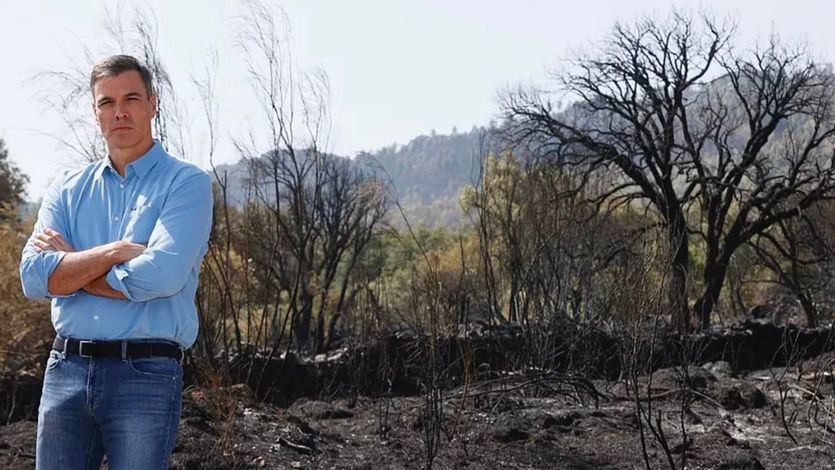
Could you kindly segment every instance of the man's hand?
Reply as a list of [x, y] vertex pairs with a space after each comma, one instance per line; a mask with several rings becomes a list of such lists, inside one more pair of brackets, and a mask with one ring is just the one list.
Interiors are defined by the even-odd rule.
[[[102, 246], [106, 251], [105, 256], [113, 261], [113, 264], [119, 264], [130, 260], [141, 254], [146, 249], [145, 245], [135, 243], [123, 240], [119, 240]], [[32, 241], [37, 251], [41, 252], [48, 251], [60, 251], [70, 253], [76, 251], [63, 237], [60, 233], [47, 227], [43, 233], [34, 235]]]
[[60, 233], [49, 228], [46, 228], [43, 233], [34, 235], [32, 241], [35, 246], [35, 248], [38, 252], [51, 251], [73, 252], [75, 251], [71, 245], [64, 239]]
[[114, 289], [106, 282], [105, 276], [101, 276], [84, 286], [82, 289], [88, 293], [96, 296], [120, 299], [126, 299], [125, 295], [121, 292]]
[[45, 228], [43, 233], [37, 234], [32, 237], [32, 242], [38, 252], [57, 251], [68, 253], [61, 261], [48, 280], [48, 291], [54, 295], [68, 295], [82, 288], [91, 294], [108, 297], [125, 298], [121, 293], [110, 288], [105, 281], [104, 277], [109, 269], [114, 265], [126, 262], [142, 254], [147, 249], [145, 245], [120, 240], [79, 252], [74, 249], [63, 237], [59, 232], [49, 228]]
[[[121, 240], [104, 246], [109, 247], [112, 254], [113, 259], [117, 260], [117, 264], [128, 261], [143, 253], [147, 246]], [[114, 289], [106, 282], [106, 275], [102, 275], [83, 286], [82, 289], [88, 293], [96, 296], [120, 299], [126, 299], [125, 295], [121, 292]]]
[[129, 261], [143, 253], [148, 248], [144, 245], [123, 240], [120, 240], [103, 246], [110, 248], [109, 257], [112, 257], [116, 261], [112, 264], [118, 264]]

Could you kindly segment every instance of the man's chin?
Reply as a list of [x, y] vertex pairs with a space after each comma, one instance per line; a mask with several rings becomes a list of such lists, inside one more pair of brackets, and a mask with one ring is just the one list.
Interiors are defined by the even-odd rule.
[[132, 148], [139, 144], [141, 140], [131, 136], [123, 135], [111, 135], [106, 141], [108, 149], [114, 149], [119, 150]]
[[137, 157], [148, 151], [153, 145], [153, 140], [141, 138], [124, 136], [115, 137], [111, 135], [106, 141], [108, 151], [111, 156], [115, 153], [119, 153], [130, 158], [131, 157]]

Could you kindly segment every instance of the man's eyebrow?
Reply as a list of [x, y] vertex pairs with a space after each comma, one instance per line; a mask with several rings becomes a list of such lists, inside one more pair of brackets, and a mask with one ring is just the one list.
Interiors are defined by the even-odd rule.
[[[123, 96], [126, 98], [131, 98], [136, 97], [140, 98], [143, 97], [142, 93], [135, 91], [134, 92], [130, 92]], [[102, 97], [101, 97], [96, 101], [97, 105], [101, 105], [102, 103], [113, 100], [113, 98], [109, 96], [104, 96]]]

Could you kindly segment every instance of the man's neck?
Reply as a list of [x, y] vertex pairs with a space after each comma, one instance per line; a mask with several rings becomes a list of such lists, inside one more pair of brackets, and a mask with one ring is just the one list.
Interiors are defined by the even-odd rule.
[[131, 147], [114, 149], [108, 148], [109, 155], [113, 166], [120, 176], [124, 177], [126, 166], [137, 160], [148, 152], [153, 146], [155, 142], [151, 139], [143, 141], [135, 146]]

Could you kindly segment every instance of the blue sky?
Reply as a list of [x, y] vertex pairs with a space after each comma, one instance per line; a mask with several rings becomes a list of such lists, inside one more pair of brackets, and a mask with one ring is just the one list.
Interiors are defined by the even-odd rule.
[[[671, 4], [695, 10], [706, 8], [719, 16], [734, 14], [739, 21], [739, 44], [749, 44], [773, 30], [788, 38], [809, 40], [820, 58], [835, 63], [835, 3], [820, 1], [634, 1], [456, 0], [287, 0], [275, 2], [286, 11], [292, 25], [292, 51], [301, 68], [320, 67], [329, 75], [332, 128], [329, 148], [335, 153], [346, 155], [406, 141], [434, 129], [440, 134], [486, 124], [499, 113], [495, 98], [498, 89], [517, 84], [549, 85], [547, 72], [556, 68], [576, 49], [602, 38], [615, 20], [630, 20], [643, 13], [667, 14]], [[44, 70], [59, 70], [80, 59], [84, 44], [101, 58], [117, 48], [102, 29], [108, 5], [112, 11], [116, 2], [65, 2], [56, 0], [0, 1], [0, 59], [4, 65], [0, 80], [0, 138], [5, 140], [14, 161], [30, 176], [29, 199], [37, 200], [61, 167], [79, 163], [49, 137], [65, 130], [53, 110], [45, 109], [40, 98], [43, 91], [30, 77]], [[242, 10], [239, 2], [214, 0], [169, 2], [151, 0], [135, 4], [153, 10], [158, 20], [160, 52], [183, 103], [196, 116], [199, 106], [188, 76], [201, 71], [208, 49], [216, 47], [219, 57], [218, 91], [220, 126], [217, 160], [224, 163], [238, 159], [230, 140], [246, 133], [259, 116], [234, 42], [234, 18]], [[205, 167], [205, 134], [197, 124], [192, 129], [193, 160]]]

